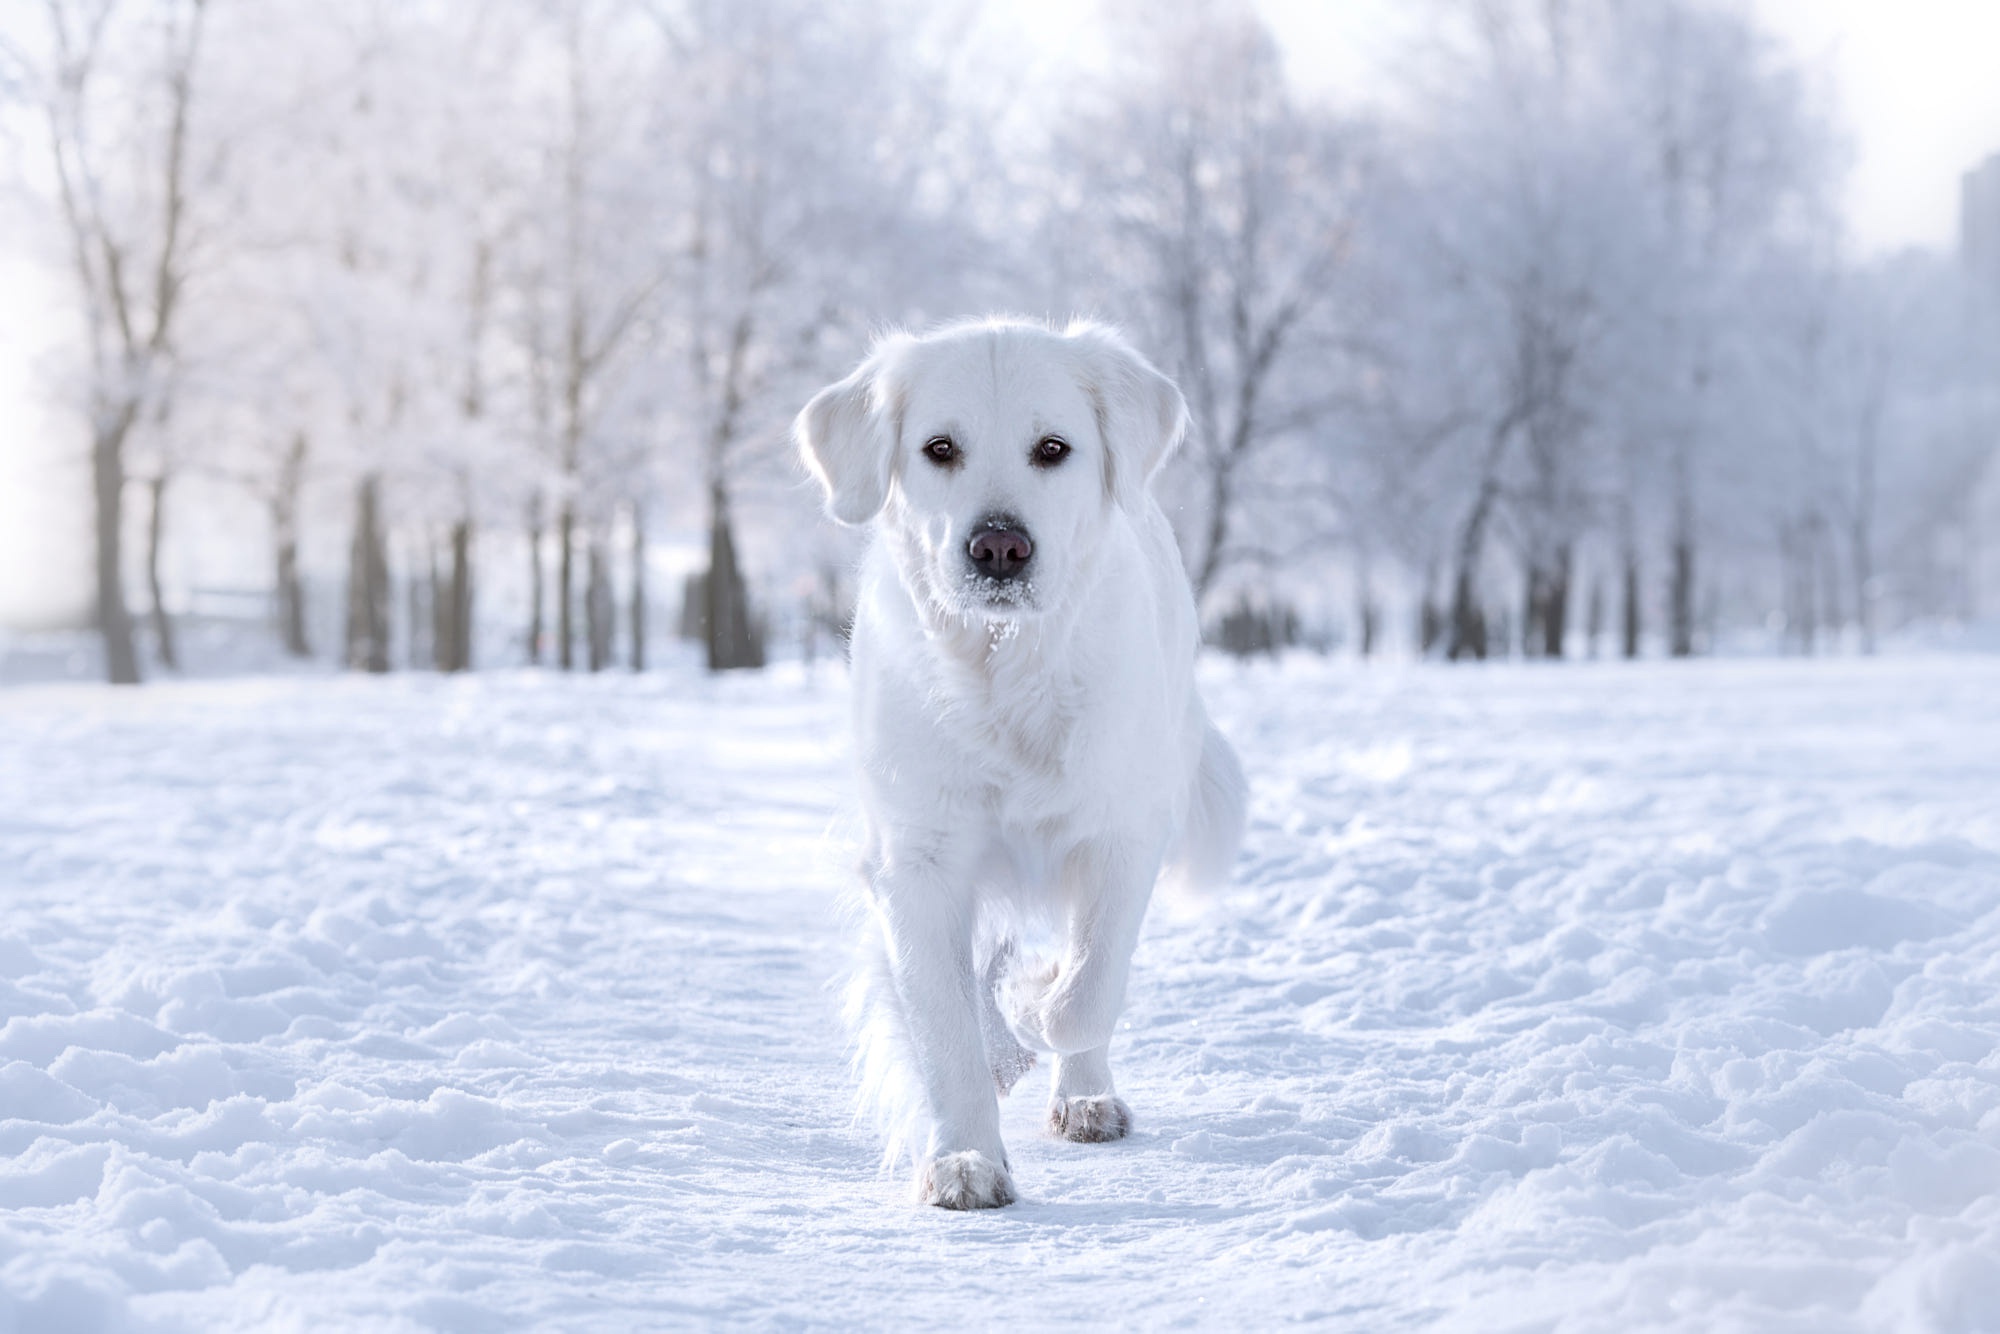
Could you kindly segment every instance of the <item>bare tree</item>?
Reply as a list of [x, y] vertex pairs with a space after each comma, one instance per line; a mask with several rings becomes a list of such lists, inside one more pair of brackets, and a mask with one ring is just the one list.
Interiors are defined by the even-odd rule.
[[1261, 627], [1354, 625], [1364, 654], [1407, 621], [1424, 653], [1562, 655], [1571, 643], [1695, 652], [1720, 621], [1786, 609], [1795, 647], [1852, 631], [1865, 648], [1897, 617], [1976, 611], [2000, 397], [1971, 361], [1942, 271], [1896, 277], [1929, 293], [1922, 316], [1894, 319], [1856, 281], [1828, 227], [1824, 120], [1785, 59], [1742, 11], [1702, 0], [1443, 3], [1395, 103], [1365, 120], [1295, 94], [1252, 0], [1111, 4], [1113, 57], [1100, 79], [974, 87], [992, 54], [965, 39], [975, 8], [829, 7], [802, 0], [515, 0], [479, 7], [40, 0], [47, 58], [4, 52], [49, 132], [52, 189], [86, 321], [101, 623], [114, 676], [141, 672], [123, 573], [144, 579], [162, 655], [173, 653], [172, 595], [217, 476], [254, 496], [270, 532], [250, 542], [288, 652], [309, 653], [307, 599], [343, 544], [312, 541], [321, 498], [338, 491], [349, 565], [345, 658], [365, 669], [405, 656], [466, 670], [481, 615], [521, 616], [529, 661], [647, 666], [651, 544], [690, 538], [709, 564], [686, 608], [716, 669], [762, 661], [762, 626], [797, 622], [775, 598], [839, 605], [843, 548], [811, 524], [781, 456], [790, 410], [885, 324], [1003, 306], [1119, 318], [1185, 385], [1195, 422], [1189, 445], [1162, 482], [1193, 578], [1214, 610], [1241, 603]]
[[1275, 40], [1249, 7], [1196, 2], [1158, 9], [1120, 35], [1128, 60], [1094, 114], [1081, 113], [1063, 149], [1078, 190], [1097, 200], [1107, 224], [1085, 244], [1102, 259], [1091, 295], [1137, 306], [1149, 338], [1187, 393], [1193, 429], [1179, 469], [1191, 484], [1194, 531], [1181, 533], [1197, 597], [1205, 596], [1232, 564], [1255, 554], [1239, 544], [1246, 506], [1245, 488], [1266, 448], [1314, 427], [1338, 400], [1327, 387], [1338, 350], [1315, 338], [1351, 248], [1358, 159], [1348, 129], [1329, 115], [1298, 106], [1287, 89]]
[[577, 564], [610, 515], [606, 494], [627, 462], [606, 455], [638, 434], [613, 422], [638, 341], [669, 278], [662, 255], [639, 239], [662, 230], [655, 177], [644, 165], [642, 131], [649, 100], [637, 91], [657, 70], [640, 56], [653, 37], [635, 7], [566, 0], [557, 13], [562, 65], [552, 140], [543, 147], [553, 206], [530, 218], [529, 253], [515, 280], [524, 293], [522, 337], [556, 487], [555, 626], [557, 666], [574, 667], [579, 591]]
[[1638, 7], [1588, 0], [1560, 6], [1467, 5], [1443, 25], [1427, 92], [1433, 120], [1413, 153], [1422, 207], [1404, 214], [1423, 243], [1397, 261], [1430, 277], [1403, 300], [1450, 310], [1457, 340], [1476, 355], [1448, 356], [1430, 391], [1466, 403], [1479, 427], [1460, 436], [1463, 481], [1455, 526], [1449, 653], [1469, 657], [1505, 636], [1493, 635], [1486, 584], [1498, 563], [1490, 539], [1498, 532], [1524, 585], [1519, 623], [1525, 653], [1563, 655], [1580, 542], [1608, 528], [1622, 568], [1622, 637], [1628, 657], [1640, 646], [1643, 547], [1665, 530], [1669, 650], [1683, 655], [1695, 648], [1698, 536], [1711, 437], [1731, 427], [1722, 395], [1740, 392], [1750, 348], [1733, 326], [1749, 328], [1731, 294], [1784, 240], [1783, 226], [1814, 217], [1817, 150], [1796, 86], [1743, 17], [1686, 3]]
[[1766, 263], [1774, 236], [1831, 216], [1823, 193], [1830, 151], [1820, 119], [1809, 111], [1802, 87], [1774, 41], [1743, 15], [1689, 4], [1672, 4], [1613, 13], [1611, 30], [1641, 57], [1630, 84], [1636, 103], [1631, 133], [1642, 145], [1646, 195], [1662, 230], [1656, 264], [1676, 281], [1654, 287], [1647, 344], [1662, 371], [1657, 390], [1672, 405], [1654, 418], [1665, 452], [1665, 479], [1669, 490], [1667, 633], [1670, 654], [1686, 657], [1695, 651], [1695, 607], [1703, 489], [1713, 440], [1728, 432], [1719, 405], [1726, 392], [1729, 324], [1746, 327], [1731, 298], [1749, 272]]
[[[680, 205], [669, 309], [683, 392], [668, 412], [692, 494], [705, 501], [710, 565], [700, 596], [707, 659], [712, 670], [760, 666], [765, 658], [761, 622], [750, 604], [740, 527], [747, 502], [770, 501], [773, 476], [785, 482], [777, 504], [797, 512], [784, 455], [790, 413], [837, 356], [829, 344], [851, 348], [866, 328], [963, 255], [946, 252], [958, 230], [938, 223], [956, 185], [941, 181], [926, 147], [944, 99], [907, 58], [914, 8], [854, 19], [799, 0], [749, 6], [706, 0], [657, 11], [678, 76], [675, 95], [663, 102], [655, 142], [674, 167], [674, 195]], [[917, 202], [925, 191], [944, 198], [928, 209]]]
[[[112, 683], [136, 684], [141, 677], [123, 585], [123, 537], [128, 441], [166, 390], [190, 267], [191, 119], [204, 33], [205, 0], [169, 0], [138, 17], [114, 0], [44, 0], [49, 54], [46, 62], [17, 55], [45, 127], [61, 213], [88, 338], [87, 407], [94, 506], [97, 618]], [[138, 94], [130, 123], [122, 123], [120, 100]], [[155, 505], [166, 484], [162, 474], [155, 480]]]
[[1524, 653], [1560, 658], [1564, 651], [1576, 543], [1589, 518], [1589, 493], [1602, 441], [1593, 410], [1611, 330], [1605, 317], [1627, 235], [1618, 212], [1630, 189], [1617, 170], [1589, 66], [1570, 58], [1572, 14], [1556, 7], [1536, 13], [1489, 6], [1476, 11], [1443, 127], [1425, 164], [1427, 264], [1433, 271], [1428, 297], [1451, 310], [1453, 327], [1476, 351], [1463, 362], [1470, 413], [1481, 425], [1466, 441], [1465, 472], [1472, 486], [1456, 525], [1447, 657], [1480, 657], [1513, 635], [1492, 633], [1484, 588], [1495, 527], [1510, 535], [1524, 584], [1520, 623]]

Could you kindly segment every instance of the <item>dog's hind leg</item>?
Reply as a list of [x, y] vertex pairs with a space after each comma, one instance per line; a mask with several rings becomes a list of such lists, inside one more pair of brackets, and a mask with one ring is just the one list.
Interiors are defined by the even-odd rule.
[[1065, 864], [1063, 876], [1070, 899], [1069, 939], [1062, 958], [1053, 967], [1031, 974], [1018, 969], [1006, 979], [1006, 1004], [1016, 1030], [1030, 1043], [1056, 1053], [1057, 1059], [1049, 1126], [1058, 1135], [1078, 1142], [1102, 1142], [1122, 1138], [1130, 1129], [1132, 1114], [1113, 1089], [1108, 1048], [1122, 1005], [1130, 961], [1158, 862], [1157, 849], [1144, 856], [1128, 844], [1079, 848]]
[[1017, 947], [1012, 937], [1004, 937], [991, 947], [981, 971], [980, 1002], [980, 1029], [987, 1058], [997, 1092], [1004, 1097], [1036, 1063], [1036, 1054], [1021, 1043], [1003, 1017], [995, 995], [1017, 962]]

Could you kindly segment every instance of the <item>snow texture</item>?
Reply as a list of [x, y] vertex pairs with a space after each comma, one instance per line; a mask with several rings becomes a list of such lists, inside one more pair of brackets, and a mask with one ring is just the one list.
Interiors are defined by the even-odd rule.
[[0, 691], [0, 1329], [430, 1329], [1100, 1325], [1258, 1327], [1315, 1317], [1352, 1329], [1992, 1330], [2000, 1327], [2000, 677], [1989, 659], [1358, 669], [1309, 662], [1204, 668], [1213, 714], [1240, 749], [1254, 790], [1249, 841], [1227, 899], [1152, 914], [1114, 1058], [1134, 1132], [1118, 1144], [1070, 1144], [1047, 1134], [1046, 1071], [1032, 1071], [1003, 1106], [1018, 1205], [979, 1217], [915, 1206], [855, 1120], [836, 989], [851, 930], [836, 908], [852, 857], [842, 680], [781, 668], [761, 677], [296, 679]]

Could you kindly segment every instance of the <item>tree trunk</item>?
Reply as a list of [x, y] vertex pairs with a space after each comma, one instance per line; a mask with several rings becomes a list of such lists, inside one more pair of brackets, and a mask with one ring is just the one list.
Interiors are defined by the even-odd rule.
[[746, 588], [736, 559], [727, 496], [719, 482], [711, 487], [711, 559], [704, 589], [708, 667], [712, 672], [764, 666], [764, 646], [751, 617]]
[[1862, 439], [1850, 541], [1855, 577], [1855, 605], [1861, 652], [1866, 655], [1875, 654], [1876, 606], [1879, 589], [1876, 582], [1873, 554], [1873, 519], [1876, 497], [1876, 456], [1877, 434], [1872, 418]]
[[586, 643], [588, 669], [593, 673], [601, 671], [610, 664], [613, 633], [614, 608], [603, 544], [600, 539], [593, 538], [588, 545], [585, 602]]
[[406, 608], [408, 655], [408, 666], [412, 669], [437, 666], [432, 609], [427, 603], [426, 594], [437, 587], [438, 573], [435, 543], [427, 534], [424, 542], [428, 578], [419, 577], [414, 557], [410, 562], [406, 586]]
[[1588, 657], [1595, 661], [1600, 655], [1600, 645], [1604, 624], [1604, 592], [1601, 572], [1594, 572], [1586, 605], [1586, 636]]
[[647, 554], [643, 505], [634, 502], [631, 513], [632, 533], [630, 581], [630, 669], [636, 673], [646, 671], [646, 639], [648, 630], [646, 566]]
[[473, 531], [470, 519], [461, 518], [453, 524], [450, 534], [451, 573], [446, 592], [447, 613], [444, 620], [449, 648], [448, 656], [438, 665], [447, 672], [465, 672], [472, 668], [473, 593], [471, 561]]
[[160, 661], [169, 670], [179, 670], [179, 664], [171, 621], [165, 606], [159, 561], [164, 521], [164, 500], [168, 479], [163, 469], [148, 480], [149, 507], [146, 564], [151, 619]]
[[1355, 609], [1357, 628], [1357, 653], [1364, 662], [1371, 657], [1375, 649], [1379, 628], [1379, 611], [1373, 594], [1371, 564], [1365, 549], [1357, 553], [1355, 569]]
[[1866, 517], [1859, 517], [1854, 524], [1851, 536], [1851, 554], [1854, 571], [1856, 617], [1861, 653], [1872, 656], [1876, 651], [1875, 632], [1875, 606], [1877, 591], [1873, 565], [1870, 527]]
[[1557, 547], [1551, 565], [1544, 570], [1539, 580], [1541, 604], [1536, 613], [1542, 641], [1536, 647], [1542, 657], [1559, 660], [1564, 657], [1573, 554], [1572, 547], [1565, 543]]
[[275, 551], [277, 608], [280, 633], [287, 652], [294, 657], [307, 658], [311, 652], [307, 636], [305, 601], [298, 556], [297, 513], [307, 445], [307, 436], [302, 432], [295, 434], [280, 471], [277, 489], [272, 501], [272, 523]]
[[1799, 610], [1799, 638], [1801, 651], [1804, 656], [1812, 656], [1817, 650], [1819, 628], [1817, 621], [1817, 593], [1814, 554], [1815, 546], [1809, 528], [1801, 531], [1796, 543], [1795, 574], [1797, 589], [1795, 600]]
[[526, 647], [526, 660], [530, 666], [539, 666], [542, 659], [542, 643], [544, 632], [544, 579], [542, 563], [543, 501], [538, 490], [531, 496], [528, 515], [529, 585], [530, 608]]
[[1695, 607], [1695, 556], [1694, 539], [1690, 524], [1684, 520], [1677, 524], [1671, 553], [1672, 563], [1669, 597], [1669, 620], [1670, 652], [1673, 657], [1688, 657], [1694, 654]]
[[110, 684], [139, 684], [141, 674], [122, 582], [123, 495], [125, 479], [123, 444], [137, 408], [134, 404], [124, 409], [116, 420], [105, 424], [94, 438], [92, 450], [96, 538], [97, 619], [104, 646], [107, 675]]
[[1779, 526], [1785, 639], [1790, 649], [1802, 656], [1810, 656], [1814, 650], [1817, 633], [1814, 618], [1816, 593], [1810, 534], [1803, 524], [1786, 521]]
[[1484, 659], [1488, 651], [1486, 616], [1478, 597], [1478, 574], [1483, 555], [1484, 531], [1500, 492], [1499, 471], [1509, 440], [1521, 424], [1521, 413], [1511, 410], [1491, 430], [1482, 466], [1480, 488], [1461, 531], [1456, 561], [1447, 658], [1454, 661], [1467, 656]]
[[1640, 563], [1635, 547], [1628, 546], [1623, 555], [1621, 634], [1622, 656], [1627, 659], [1635, 659], [1639, 656], [1642, 625], [1642, 615], [1640, 601], [1642, 584]]
[[431, 565], [431, 623], [433, 627], [433, 665], [442, 672], [453, 673], [468, 670], [471, 664], [470, 636], [471, 622], [470, 521], [462, 518], [453, 523], [448, 534], [448, 569], [440, 572], [434, 553]]
[[279, 628], [285, 649], [292, 657], [309, 658], [311, 652], [306, 630], [306, 618], [296, 539], [286, 535], [278, 540], [276, 554], [276, 574]]
[[1796, 584], [1792, 529], [1788, 520], [1778, 523], [1780, 618], [1782, 624], [1780, 650], [1784, 654], [1790, 654], [1796, 642], [1799, 614], [1795, 604]]
[[349, 668], [382, 674], [390, 669], [389, 650], [390, 628], [390, 591], [386, 548], [379, 517], [379, 479], [371, 473], [358, 486], [356, 525], [350, 554], [345, 659]]
[[1437, 574], [1434, 561], [1426, 569], [1419, 609], [1418, 626], [1418, 641], [1420, 656], [1428, 658], [1443, 636], [1444, 616], [1435, 596]]
[[1839, 563], [1832, 525], [1819, 517], [1814, 523], [1813, 560], [1821, 597], [1820, 624], [1825, 626], [1833, 650], [1838, 652], [1841, 627], [1845, 624], [1841, 599]]
[[1523, 601], [1523, 658], [1533, 658], [1540, 654], [1545, 638], [1544, 619], [1547, 601], [1546, 588], [1546, 574], [1538, 557], [1531, 557], [1526, 577], [1526, 586]]
[[1483, 485], [1462, 530], [1457, 558], [1449, 631], [1450, 635], [1447, 657], [1455, 661], [1467, 657], [1484, 659], [1488, 652], [1486, 619], [1477, 594], [1478, 565], [1482, 554], [1484, 529], [1499, 488], [1490, 476]]
[[1224, 555], [1229, 536], [1229, 510], [1232, 503], [1233, 477], [1233, 458], [1226, 456], [1215, 461], [1209, 487], [1209, 514], [1202, 560], [1193, 575], [1192, 584], [1196, 606], [1200, 607], [1223, 566]]
[[558, 577], [557, 581], [558, 665], [564, 671], [573, 670], [573, 591], [575, 520], [574, 503], [565, 498], [560, 511], [558, 527]]
[[437, 670], [448, 673], [466, 671], [470, 665], [470, 522], [461, 518], [450, 527], [447, 543], [448, 567], [441, 570], [433, 547], [430, 565], [430, 621], [432, 628], [432, 661]]
[[1489, 651], [1486, 618], [1473, 587], [1473, 579], [1470, 570], [1461, 569], [1455, 580], [1453, 601], [1449, 621], [1450, 636], [1446, 655], [1449, 660], [1455, 661], [1468, 657], [1484, 660]]
[[445, 584], [447, 576], [438, 559], [437, 547], [434, 538], [427, 535], [428, 621], [431, 639], [431, 665], [439, 671], [449, 671], [452, 654], [451, 637], [452, 633], [450, 599]]

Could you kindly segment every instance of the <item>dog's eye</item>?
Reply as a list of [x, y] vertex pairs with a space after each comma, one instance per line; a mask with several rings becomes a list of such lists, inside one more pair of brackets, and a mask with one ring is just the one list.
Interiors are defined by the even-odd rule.
[[923, 447], [923, 453], [936, 464], [947, 464], [956, 460], [959, 451], [954, 442], [947, 436], [940, 435], [930, 438]]
[[1049, 467], [1058, 464], [1071, 453], [1071, 448], [1064, 440], [1055, 436], [1048, 436], [1039, 441], [1032, 456], [1032, 460], [1038, 467]]

